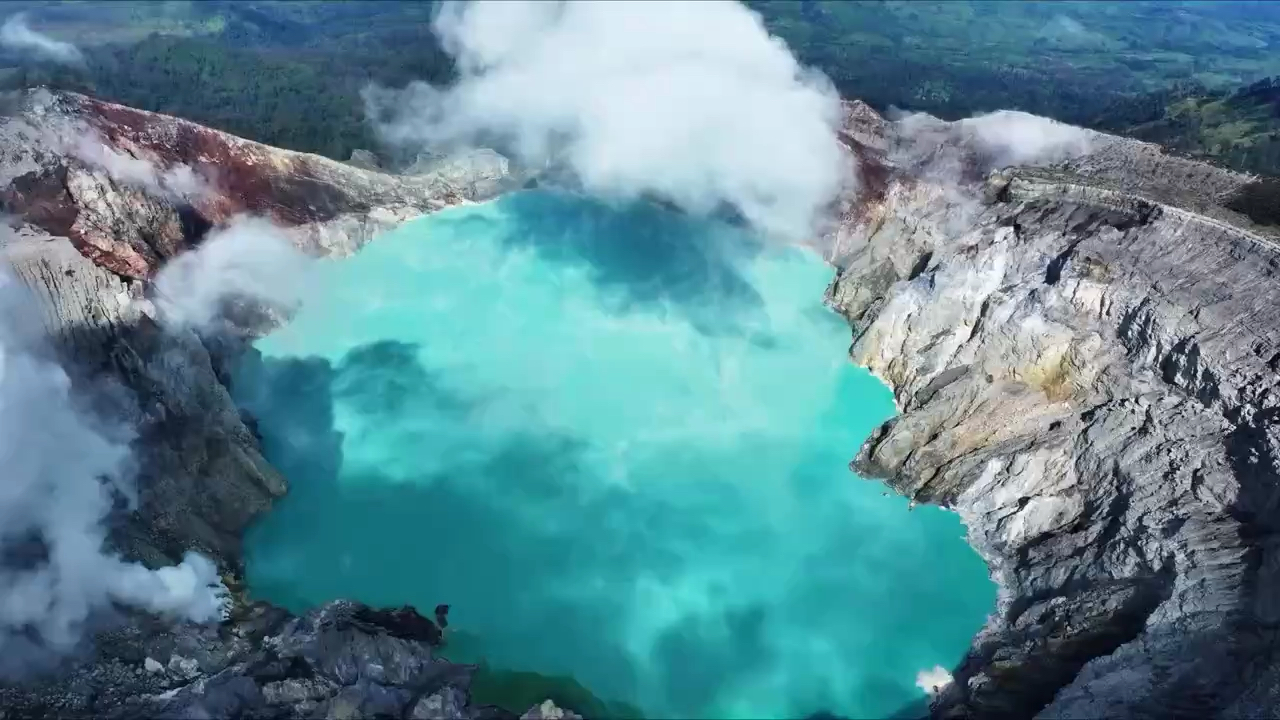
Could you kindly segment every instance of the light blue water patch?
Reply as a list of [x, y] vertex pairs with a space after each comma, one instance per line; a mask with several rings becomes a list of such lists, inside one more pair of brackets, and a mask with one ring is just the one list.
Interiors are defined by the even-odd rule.
[[634, 704], [651, 717], [798, 717], [821, 710], [856, 717], [885, 717], [924, 698], [915, 683], [919, 671], [956, 664], [993, 603], [995, 590], [956, 517], [932, 507], [917, 508], [848, 472], [847, 462], [870, 431], [894, 413], [890, 392], [847, 359], [848, 327], [820, 301], [833, 272], [799, 248], [763, 248], [744, 231], [638, 204], [619, 208], [568, 195], [529, 191], [480, 206], [442, 212], [387, 234], [350, 259], [325, 263], [320, 290], [292, 323], [259, 343], [263, 361], [241, 370], [238, 399], [258, 417], [268, 456], [289, 476], [293, 490], [248, 537], [248, 578], [255, 594], [298, 609], [340, 596], [382, 605], [450, 603], [454, 652], [501, 667], [573, 677], [601, 698]]

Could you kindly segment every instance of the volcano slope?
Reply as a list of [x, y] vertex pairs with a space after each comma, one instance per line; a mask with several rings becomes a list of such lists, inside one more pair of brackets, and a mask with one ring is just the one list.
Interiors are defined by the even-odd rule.
[[[961, 125], [888, 122], [860, 103], [848, 102], [842, 139], [862, 180], [842, 201], [824, 247], [838, 273], [827, 298], [853, 325], [852, 357], [890, 385], [902, 413], [869, 438], [853, 465], [916, 500], [959, 511], [1000, 589], [998, 606], [931, 710], [939, 717], [1268, 717], [1280, 692], [1273, 638], [1278, 617], [1274, 523], [1280, 436], [1277, 383], [1280, 360], [1280, 251], [1266, 222], [1276, 203], [1268, 183], [1162, 153], [1156, 146], [1098, 134], [1055, 165], [1008, 166]], [[230, 401], [225, 369], [254, 331], [210, 335], [160, 329], [140, 301], [159, 266], [238, 213], [258, 214], [285, 228], [297, 246], [315, 255], [350, 253], [386, 227], [441, 207], [486, 198], [517, 184], [505, 162], [490, 153], [428, 175], [398, 177], [252, 143], [192, 123], [73, 95], [34, 90], [7, 99], [0, 125], [0, 197], [13, 225], [0, 251], [38, 300], [41, 318], [74, 382], [86, 387], [109, 379], [129, 391], [116, 409], [137, 427], [138, 502], [112, 519], [109, 544], [123, 556], [159, 567], [194, 549], [215, 559], [234, 591], [241, 570], [240, 539], [246, 525], [287, 490], [286, 480], [263, 459], [254, 431]], [[337, 600], [301, 618], [237, 595], [226, 623], [201, 627], [130, 613], [52, 676], [4, 685], [0, 704], [28, 715], [499, 717], [505, 713], [469, 703], [469, 669], [433, 657], [440, 628], [411, 609], [392, 613]], [[85, 153], [76, 140], [87, 132], [112, 153]], [[200, 179], [198, 191], [176, 181], [193, 170]], [[531, 717], [561, 712], [544, 704]]]

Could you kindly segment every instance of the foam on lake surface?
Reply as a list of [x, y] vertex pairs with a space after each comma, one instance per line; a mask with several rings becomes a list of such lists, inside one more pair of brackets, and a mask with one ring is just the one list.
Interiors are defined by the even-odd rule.
[[888, 389], [848, 361], [849, 327], [821, 303], [832, 272], [818, 257], [797, 248], [764, 247], [746, 231], [640, 204], [614, 206], [570, 195], [536, 191], [432, 215], [383, 236], [352, 258], [323, 263], [318, 290], [291, 324], [258, 343], [263, 362], [246, 364], [237, 377], [238, 399], [258, 417], [267, 453], [291, 479], [291, 491], [248, 537], [248, 578], [255, 595], [298, 609], [338, 596], [377, 604], [452, 605], [447, 656], [500, 668], [571, 678], [624, 715], [638, 708], [650, 717], [797, 717], [822, 710], [857, 718], [887, 716], [925, 698], [917, 683], [920, 672], [956, 664], [993, 603], [995, 590], [956, 517], [934, 507], [917, 507], [850, 473], [846, 465], [868, 433], [895, 412]]

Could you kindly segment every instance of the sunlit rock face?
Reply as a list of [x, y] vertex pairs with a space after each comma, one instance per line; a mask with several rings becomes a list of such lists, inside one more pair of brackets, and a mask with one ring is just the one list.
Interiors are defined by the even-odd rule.
[[765, 246], [744, 231], [643, 205], [611, 206], [568, 195], [529, 191], [485, 205], [446, 211], [389, 233], [352, 258], [326, 262], [317, 291], [291, 323], [257, 344], [262, 356], [244, 363], [235, 382], [237, 400], [256, 417], [267, 454], [291, 480], [291, 491], [248, 537], [248, 577], [254, 594], [299, 609], [339, 596], [379, 604], [453, 605], [444, 654], [501, 668], [572, 677], [618, 714], [695, 717], [795, 717], [824, 710], [855, 717], [887, 716], [925, 699], [919, 673], [956, 664], [992, 605], [994, 590], [958, 519], [932, 506], [909, 510], [907, 501], [847, 472], [847, 462], [868, 434], [895, 411], [889, 390], [847, 360], [848, 328], [821, 300], [832, 271], [818, 258], [798, 249]]
[[[900, 413], [866, 442], [854, 466], [918, 501], [945, 504], [960, 514], [999, 587], [998, 607], [936, 700], [935, 718], [1258, 717], [1273, 715], [1280, 696], [1271, 628], [1280, 612], [1275, 589], [1275, 489], [1279, 482], [1280, 299], [1278, 234], [1254, 200], [1264, 186], [1245, 175], [1164, 153], [1155, 145], [1109, 136], [1093, 136], [1086, 154], [1047, 166], [996, 168], [930, 130], [922, 173], [912, 168], [921, 154], [876, 141], [875, 117], [852, 112], [845, 141], [860, 159], [865, 191], [844, 205], [841, 226], [828, 241], [841, 274], [828, 299], [856, 328], [850, 356], [893, 387]], [[920, 135], [897, 121], [889, 129], [918, 151]], [[944, 172], [928, 171], [939, 156]]]

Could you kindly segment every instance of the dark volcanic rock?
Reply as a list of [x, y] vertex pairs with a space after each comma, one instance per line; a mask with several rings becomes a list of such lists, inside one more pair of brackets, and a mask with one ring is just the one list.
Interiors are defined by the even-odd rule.
[[[516, 718], [497, 708], [471, 706], [469, 688], [474, 666], [455, 664], [433, 655], [438, 643], [398, 636], [406, 622], [420, 628], [432, 622], [420, 616], [408, 621], [407, 612], [381, 613], [359, 604], [339, 600], [297, 617], [262, 603], [240, 608], [236, 619], [220, 628], [187, 626], [167, 627], [143, 618], [124, 630], [102, 637], [95, 659], [52, 683], [0, 689], [0, 701], [7, 712], [22, 716], [131, 718], [136, 717], [213, 718], [230, 717], [299, 718], [311, 717]], [[391, 626], [380, 624], [394, 617]]]

